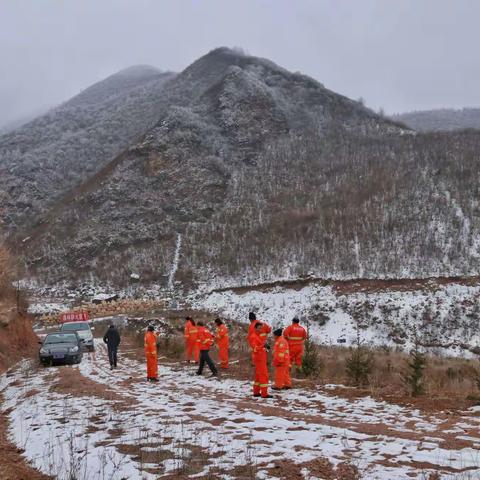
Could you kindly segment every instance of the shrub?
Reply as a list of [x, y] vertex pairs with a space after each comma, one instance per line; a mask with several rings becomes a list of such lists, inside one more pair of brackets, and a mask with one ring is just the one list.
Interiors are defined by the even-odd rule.
[[358, 321], [357, 324], [356, 331], [357, 335], [355, 345], [351, 351], [350, 355], [346, 359], [346, 373], [351, 382], [356, 386], [368, 384], [368, 378], [372, 371], [373, 367], [373, 353], [367, 349], [365, 347], [362, 343], [360, 336], [360, 327]]
[[424, 375], [424, 370], [426, 366], [426, 357], [420, 350], [420, 345], [416, 329], [414, 327], [413, 334], [414, 346], [410, 353], [410, 358], [407, 362], [407, 369], [403, 377], [404, 382], [409, 389], [413, 397], [418, 396], [424, 393], [424, 383], [423, 379]]
[[319, 351], [319, 347], [308, 337], [305, 341], [304, 348], [305, 346], [304, 355], [302, 361], [302, 367], [301, 371], [307, 377], [316, 375], [320, 373], [323, 366], [321, 360]]

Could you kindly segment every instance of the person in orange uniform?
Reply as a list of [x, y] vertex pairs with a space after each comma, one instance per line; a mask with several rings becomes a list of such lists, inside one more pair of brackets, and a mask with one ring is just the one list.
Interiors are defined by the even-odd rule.
[[218, 349], [220, 362], [220, 368], [224, 369], [228, 369], [229, 353], [229, 343], [228, 330], [226, 326], [223, 321], [219, 318], [214, 320], [217, 327], [215, 338]]
[[157, 336], [154, 331], [154, 327], [150, 325], [147, 329], [147, 332], [145, 333], [144, 342], [145, 352], [147, 367], [147, 380], [149, 381], [158, 382], [158, 365], [157, 342]]
[[197, 338], [197, 342], [199, 345], [200, 352], [199, 367], [196, 375], [202, 375], [203, 369], [206, 362], [212, 373], [212, 377], [219, 375], [216, 367], [209, 355], [209, 351], [214, 342], [214, 337], [212, 333], [204, 326], [203, 322], [198, 322], [197, 325], [198, 331]]
[[[247, 336], [247, 340], [252, 350], [252, 362], [255, 363], [253, 356], [253, 351], [254, 345], [253, 345], [255, 337], [258, 334], [264, 341], [265, 344], [268, 335], [271, 331], [271, 327], [265, 322], [261, 322], [256, 318], [256, 314], [253, 312], [249, 312], [249, 317], [250, 323], [248, 332]], [[256, 325], [260, 323], [262, 326], [261, 330], [257, 334], [256, 330]]]
[[185, 319], [184, 335], [185, 337], [185, 351], [186, 361], [189, 362], [193, 359], [197, 364], [199, 360], [199, 351], [197, 339], [197, 334], [198, 330], [194, 320], [189, 315]]
[[261, 336], [265, 325], [261, 322], [257, 322], [255, 325], [253, 334], [251, 338], [251, 343], [253, 350], [253, 358], [255, 369], [255, 375], [253, 387], [253, 397], [272, 398], [272, 396], [268, 394], [268, 386], [269, 378], [267, 362], [266, 337]]
[[294, 318], [291, 325], [285, 328], [283, 335], [288, 342], [291, 364], [301, 368], [302, 364], [302, 360], [304, 349], [304, 343], [307, 336], [307, 332], [304, 327], [299, 324], [299, 318]]
[[276, 339], [273, 349], [273, 364], [275, 368], [275, 382], [273, 390], [291, 389], [290, 365], [289, 346], [287, 341], [282, 335], [282, 330], [281, 328], [274, 331], [273, 333]]

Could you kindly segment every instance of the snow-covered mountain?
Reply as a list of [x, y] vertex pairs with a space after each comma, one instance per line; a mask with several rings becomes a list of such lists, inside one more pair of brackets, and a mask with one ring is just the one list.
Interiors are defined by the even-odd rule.
[[67, 102], [19, 128], [0, 137], [0, 189], [1, 217], [7, 229], [13, 230], [34, 220], [48, 208], [52, 201], [58, 199], [69, 189], [83, 181], [103, 167], [139, 137], [157, 120], [159, 95], [165, 83], [175, 75], [160, 72], [152, 67], [136, 66], [119, 72], [92, 86]]
[[[77, 280], [94, 278], [116, 284], [128, 282], [133, 271], [143, 280], [166, 284], [175, 280], [243, 284], [280, 278], [295, 278], [310, 273], [322, 278], [427, 277], [477, 274], [480, 264], [480, 216], [478, 208], [478, 188], [480, 136], [477, 132], [415, 134], [404, 126], [377, 115], [360, 104], [328, 90], [318, 82], [304, 75], [291, 73], [269, 61], [222, 48], [211, 52], [159, 87], [155, 106], [156, 123], [111, 162], [96, 162], [97, 171], [72, 189], [62, 191], [62, 197], [33, 226], [26, 224], [17, 238], [31, 237], [23, 243], [29, 268], [48, 282], [73, 278]], [[16, 171], [19, 183], [28, 171]]]
[[421, 131], [447, 131], [467, 129], [480, 129], [480, 108], [464, 108], [462, 109], [438, 109], [422, 111], [415, 111], [391, 116], [393, 120], [404, 123], [414, 130]]

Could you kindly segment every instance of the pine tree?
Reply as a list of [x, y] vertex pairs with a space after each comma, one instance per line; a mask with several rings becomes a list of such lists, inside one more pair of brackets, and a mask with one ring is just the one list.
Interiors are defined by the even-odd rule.
[[[301, 371], [307, 377], [316, 375], [320, 372], [322, 368], [322, 364], [319, 353], [319, 349], [317, 345], [313, 342], [308, 335], [304, 343], [304, 353], [302, 361], [302, 367]], [[308, 322], [306, 325], [308, 333], [309, 328]]]
[[346, 373], [351, 382], [356, 386], [368, 384], [368, 379], [373, 367], [373, 356], [372, 352], [368, 351], [362, 343], [360, 335], [360, 328], [358, 320], [356, 326], [356, 340], [355, 345], [351, 351], [350, 355], [346, 360]]
[[416, 327], [413, 327], [413, 347], [410, 353], [410, 358], [407, 362], [407, 369], [402, 379], [409, 389], [412, 396], [416, 397], [424, 393], [424, 384], [423, 380], [424, 376], [424, 370], [427, 363], [425, 355], [420, 350], [420, 342]]

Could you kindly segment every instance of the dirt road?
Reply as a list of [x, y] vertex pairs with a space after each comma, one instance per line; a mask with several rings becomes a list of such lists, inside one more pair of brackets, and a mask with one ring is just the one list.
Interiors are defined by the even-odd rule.
[[255, 478], [396, 479], [409, 478], [428, 479], [431, 472], [440, 472], [443, 478], [480, 479], [480, 408], [462, 412], [446, 412], [432, 416], [415, 409], [374, 400], [369, 397], [353, 399], [333, 394], [333, 387], [319, 387], [314, 390], [295, 389], [267, 400], [252, 398], [250, 383], [226, 377], [219, 379], [195, 376], [195, 367], [182, 364], [160, 365], [161, 382], [157, 384], [146, 383], [143, 364], [122, 356], [118, 369], [112, 372], [109, 368], [104, 345], [98, 341], [95, 353], [87, 354], [79, 366], [42, 369], [35, 369], [26, 361], [1, 379], [0, 387], [5, 399], [3, 409], [8, 417], [12, 439], [31, 463], [43, 472], [59, 478], [96, 479], [177, 478]]

